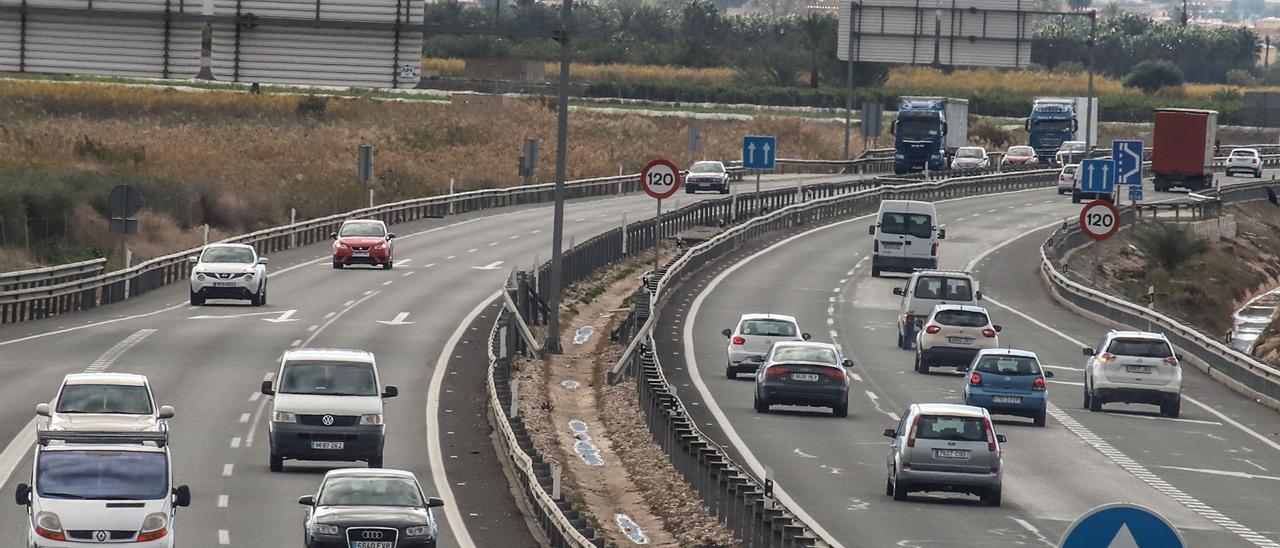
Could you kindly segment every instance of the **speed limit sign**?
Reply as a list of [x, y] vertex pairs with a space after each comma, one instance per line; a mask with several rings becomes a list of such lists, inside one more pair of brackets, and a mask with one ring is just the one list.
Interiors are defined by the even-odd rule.
[[1104, 200], [1094, 200], [1083, 207], [1080, 214], [1079, 223], [1084, 233], [1094, 240], [1103, 240], [1115, 234], [1119, 228], [1119, 213], [1115, 206]]
[[652, 161], [644, 167], [641, 173], [641, 184], [646, 193], [659, 200], [665, 199], [676, 193], [681, 185], [681, 173], [672, 162], [662, 159]]

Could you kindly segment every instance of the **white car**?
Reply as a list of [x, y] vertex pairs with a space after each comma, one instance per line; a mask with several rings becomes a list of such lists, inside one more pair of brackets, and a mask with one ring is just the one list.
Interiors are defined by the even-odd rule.
[[937, 305], [926, 319], [917, 319], [918, 334], [916, 344], [915, 371], [927, 375], [932, 367], [950, 367], [960, 370], [967, 370], [980, 350], [999, 347], [998, 334], [1003, 327], [992, 324], [987, 310], [981, 307], [961, 305]]
[[686, 192], [691, 194], [701, 190], [708, 190], [717, 191], [722, 194], [728, 194], [730, 190], [730, 183], [729, 176], [723, 163], [716, 161], [701, 161], [693, 164], [686, 173], [684, 183]]
[[1062, 167], [1058, 176], [1057, 185], [1057, 191], [1059, 195], [1071, 193], [1075, 187], [1075, 177], [1080, 164], [1069, 164]]
[[[167, 432], [65, 432], [43, 430], [38, 432], [33, 468], [27, 482], [17, 484], [14, 502], [26, 508], [28, 515], [24, 546], [40, 548], [71, 548], [89, 545], [126, 545], [132, 548], [173, 548], [176, 537], [175, 524], [176, 508], [190, 506], [191, 494], [187, 486], [172, 487], [172, 461], [167, 445]], [[13, 539], [21, 533], [8, 531], [5, 537]]]
[[956, 152], [951, 165], [951, 169], [956, 170], [978, 170], [990, 168], [990, 160], [984, 148], [980, 147], [959, 147]]
[[1161, 414], [1175, 419], [1180, 414], [1180, 395], [1182, 383], [1182, 373], [1179, 363], [1181, 356], [1175, 352], [1168, 340], [1162, 333], [1111, 330], [1097, 348], [1083, 348], [1083, 354], [1089, 357], [1085, 366], [1084, 407], [1094, 412], [1101, 411], [1103, 404], [1113, 402], [1153, 404], [1160, 407]]
[[41, 403], [36, 406], [37, 415], [48, 419], [41, 429], [60, 431], [137, 432], [167, 431], [167, 419], [174, 417], [174, 409], [169, 406], [157, 406], [147, 378], [143, 375], [119, 373], [82, 373], [67, 375], [52, 403]]
[[977, 289], [977, 284], [969, 272], [940, 270], [917, 270], [910, 276], [905, 287], [896, 287], [892, 290], [894, 295], [902, 297], [898, 316], [896, 320], [899, 348], [910, 349], [917, 340], [915, 332], [918, 319], [922, 319], [928, 316], [936, 306], [946, 304], [965, 304], [975, 306], [982, 297], [981, 291]]
[[802, 333], [794, 317], [776, 314], [743, 314], [734, 329], [724, 329], [722, 333], [728, 340], [726, 374], [728, 379], [736, 379], [738, 373], [755, 373], [774, 344], [781, 341], [804, 341], [810, 338], [809, 333]]
[[1261, 178], [1263, 169], [1260, 154], [1257, 149], [1249, 148], [1237, 148], [1232, 150], [1225, 162], [1225, 174], [1230, 177], [1233, 173], [1242, 172], [1247, 172], [1251, 174], [1256, 178]]
[[1084, 141], [1064, 141], [1055, 154], [1055, 163], [1063, 166], [1074, 163], [1078, 163], [1085, 158], [1086, 149], [1086, 145]]
[[259, 256], [252, 246], [241, 244], [212, 244], [205, 247], [200, 255], [189, 257], [194, 264], [190, 277], [190, 304], [194, 306], [204, 305], [207, 299], [228, 299], [249, 300], [253, 306], [264, 306], [267, 301], [267, 258]]

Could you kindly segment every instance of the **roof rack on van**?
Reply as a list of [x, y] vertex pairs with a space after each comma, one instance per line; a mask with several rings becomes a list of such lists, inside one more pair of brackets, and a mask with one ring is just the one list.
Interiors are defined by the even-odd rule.
[[41, 446], [46, 446], [53, 441], [60, 441], [73, 444], [118, 444], [122, 445], [135, 444], [154, 443], [156, 447], [166, 447], [168, 440], [168, 431], [152, 432], [83, 432], [40, 430], [37, 432], [38, 442]]

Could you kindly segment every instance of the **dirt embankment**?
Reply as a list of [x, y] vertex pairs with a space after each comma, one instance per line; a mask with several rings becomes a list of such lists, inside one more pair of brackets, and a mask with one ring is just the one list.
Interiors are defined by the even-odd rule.
[[642, 536], [648, 545], [671, 547], [723, 547], [740, 545], [732, 533], [712, 517], [653, 440], [631, 382], [609, 386], [605, 376], [621, 355], [623, 347], [609, 340], [609, 332], [628, 314], [624, 304], [639, 286], [639, 277], [647, 265], [644, 260], [632, 260], [601, 271], [566, 291], [562, 313], [564, 354], [518, 362], [515, 378], [520, 380], [520, 409], [534, 444], [546, 462], [563, 467], [562, 490], [565, 497], [581, 505], [598, 533], [616, 546], [632, 546]]
[[[1155, 309], [1189, 322], [1207, 332], [1224, 337], [1233, 327], [1233, 313], [1251, 298], [1280, 284], [1280, 208], [1263, 201], [1225, 207], [1224, 215], [1233, 215], [1237, 223], [1237, 235], [1233, 239], [1209, 239], [1207, 248], [1179, 267], [1171, 271], [1157, 265], [1151, 249], [1144, 245], [1131, 228], [1125, 228], [1117, 236], [1081, 249], [1070, 255], [1067, 265], [1070, 277], [1136, 303], [1145, 304], [1148, 286], [1155, 286]], [[1142, 223], [1137, 231], [1149, 230], [1151, 223]], [[1274, 335], [1276, 327], [1273, 323], [1271, 331]]]

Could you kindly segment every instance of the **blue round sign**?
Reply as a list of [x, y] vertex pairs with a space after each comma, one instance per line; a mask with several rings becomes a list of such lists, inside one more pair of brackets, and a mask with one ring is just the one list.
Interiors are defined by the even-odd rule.
[[1167, 519], [1150, 509], [1137, 505], [1125, 503], [1112, 503], [1095, 508], [1080, 518], [1069, 528], [1059, 544], [1059, 548], [1185, 548], [1185, 543], [1180, 534]]

